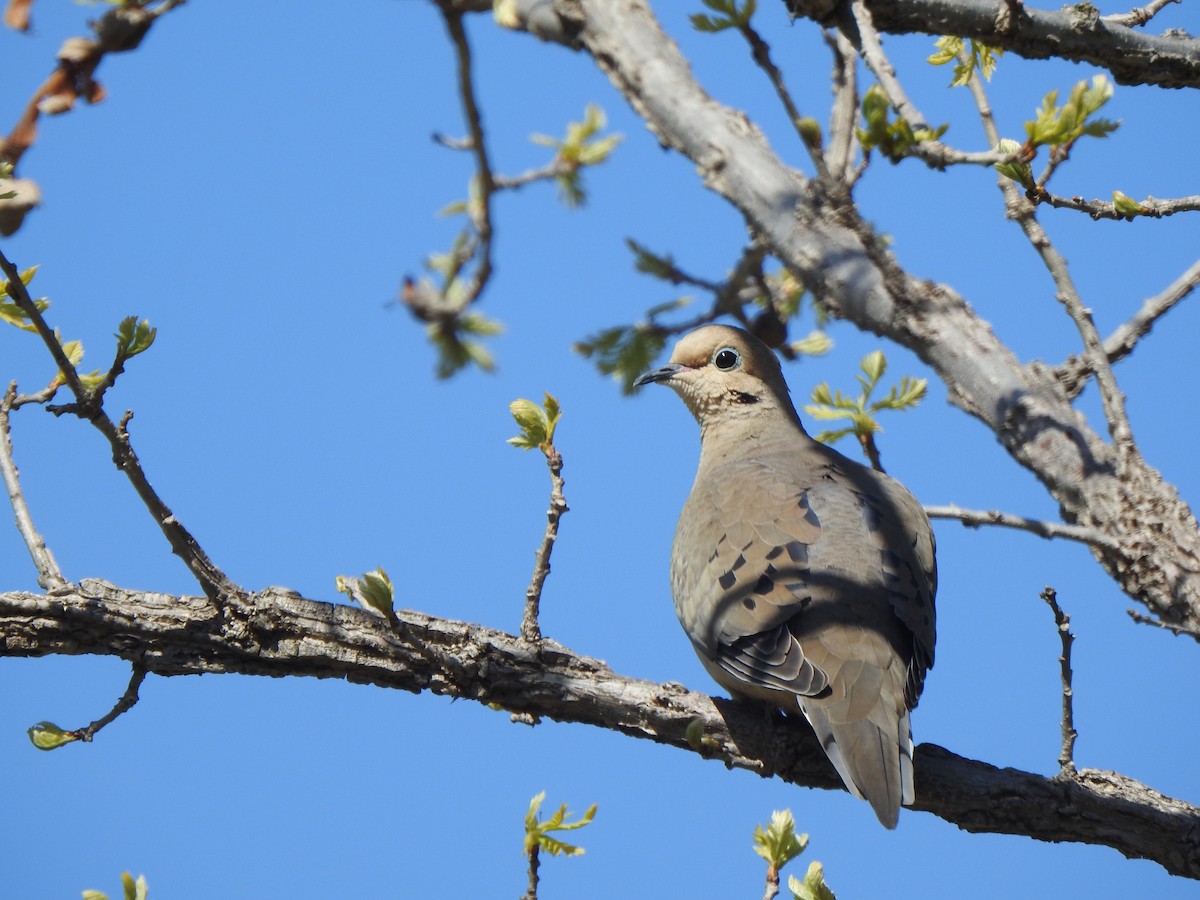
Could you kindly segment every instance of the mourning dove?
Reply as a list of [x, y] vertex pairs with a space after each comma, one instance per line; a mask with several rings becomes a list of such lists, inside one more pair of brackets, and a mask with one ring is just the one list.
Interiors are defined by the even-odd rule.
[[676, 391], [701, 425], [701, 450], [698, 473], [676, 529], [671, 560], [671, 581], [676, 611], [704, 666], [719, 684], [737, 695], [764, 700], [792, 713], [799, 707], [849, 791], [870, 803], [883, 826], [895, 828], [901, 805], [914, 801], [910, 710], [915, 706], [934, 658], [936, 574], [934, 540], [928, 517], [912, 494], [894, 479], [853, 461], [808, 437], [791, 401], [778, 359], [762, 342], [741, 329], [710, 324], [681, 338], [667, 365], [641, 375], [634, 384], [664, 383]]

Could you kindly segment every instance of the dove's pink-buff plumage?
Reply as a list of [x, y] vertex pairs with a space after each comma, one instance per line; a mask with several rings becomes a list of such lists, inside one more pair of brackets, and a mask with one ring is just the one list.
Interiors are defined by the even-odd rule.
[[934, 657], [936, 572], [932, 529], [919, 503], [899, 482], [809, 438], [799, 420], [774, 353], [744, 330], [712, 324], [692, 332], [679, 341], [668, 365], [642, 375], [637, 383], [661, 382], [676, 390], [699, 422], [702, 440], [698, 473], [677, 527], [671, 559], [671, 581], [677, 614], [707, 670], [726, 690], [804, 713], [848, 790], [869, 802], [885, 827], [896, 826], [900, 806], [914, 801], [910, 716]]

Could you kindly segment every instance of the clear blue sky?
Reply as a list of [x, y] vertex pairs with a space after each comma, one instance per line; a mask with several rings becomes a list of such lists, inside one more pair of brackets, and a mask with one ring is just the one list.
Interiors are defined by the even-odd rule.
[[[229, 576], [251, 589], [283, 584], [315, 599], [338, 600], [333, 578], [383, 565], [396, 580], [401, 606], [515, 631], [548, 499], [543, 461], [508, 447], [510, 400], [558, 395], [569, 506], [542, 607], [545, 634], [628, 675], [714, 690], [674, 618], [666, 572], [674, 519], [691, 483], [699, 444], [694, 423], [667, 390], [626, 399], [569, 347], [597, 328], [628, 322], [678, 292], [634, 272], [622, 239], [631, 236], [706, 278], [721, 279], [745, 239], [737, 214], [701, 188], [689, 162], [660, 148], [587, 57], [471, 20], [482, 104], [496, 168], [511, 174], [547, 159], [527, 135], [559, 132], [595, 101], [626, 139], [608, 165], [588, 173], [589, 204], [567, 212], [544, 185], [498, 199], [497, 275], [481, 310], [507, 326], [493, 344], [500, 370], [435, 381], [433, 351], [405, 311], [384, 306], [426, 253], [447, 248], [458, 224], [435, 213], [465, 193], [471, 159], [434, 145], [430, 133], [462, 134], [450, 46], [430, 3], [369, 0], [352, 4], [190, 2], [157, 25], [140, 50], [104, 61], [105, 102], [47, 122], [18, 172], [41, 183], [45, 204], [2, 249], [20, 265], [42, 264], [33, 289], [53, 300], [51, 321], [104, 366], [118, 320], [133, 313], [159, 327], [158, 344], [132, 363], [109, 402], [136, 410], [131, 435], [155, 486]], [[763, 870], [750, 834], [774, 809], [791, 808], [812, 844], [793, 872], [819, 858], [839, 897], [1195, 896], [1195, 885], [1106, 849], [964, 833], [930, 815], [907, 812], [893, 834], [847, 793], [803, 790], [602, 730], [547, 723], [532, 730], [478, 705], [325, 681], [150, 677], [137, 708], [86, 745], [38, 753], [24, 731], [42, 718], [77, 728], [105, 712], [127, 684], [128, 666], [111, 658], [0, 659], [0, 758], [6, 771], [0, 897], [57, 900], [96, 887], [116, 895], [121, 870], [147, 874], [153, 899], [516, 896], [525, 888], [520, 822], [531, 795], [600, 812], [579, 838], [588, 854], [543, 865], [543, 898], [760, 896]], [[1196, 646], [1128, 621], [1125, 599], [1081, 546], [939, 521], [939, 649], [914, 725], [916, 737], [1001, 766], [1053, 773], [1059, 746], [1058, 638], [1038, 591], [1052, 583], [1074, 621], [1079, 765], [1117, 770], [1174, 796], [1200, 802]], [[1060, 360], [1079, 346], [1047, 276], [1003, 211], [989, 171], [934, 172], [877, 161], [857, 195], [909, 271], [955, 285], [1024, 359]], [[14, 421], [16, 452], [34, 515], [67, 575], [174, 593], [197, 592], [89, 427], [27, 408]], [[1052, 518], [1056, 508], [981, 426], [952, 407], [936, 381], [919, 411], [885, 421], [883, 462], [922, 499]], [[1172, 197], [1196, 192], [1194, 149], [1200, 137], [1194, 93], [1118, 86], [1108, 114], [1125, 124], [1111, 139], [1082, 143], [1055, 182], [1063, 194]], [[1128, 224], [1042, 211], [1105, 335], [1194, 260], [1200, 237], [1195, 214]], [[1142, 452], [1195, 503], [1200, 313], [1193, 299], [1172, 313], [1118, 371]], [[699, 3], [658, 4], [710, 93], [750, 110], [783, 155], [802, 164], [782, 112], [736, 37], [692, 35], [683, 16]], [[99, 9], [42, 0], [32, 36], [0, 33], [0, 117], [6, 130], [49, 69], [58, 45]], [[946, 139], [969, 150], [984, 147], [965, 92], [945, 90], [950, 72], [924, 65], [932, 37], [887, 40], [900, 74], [930, 120], [954, 122]], [[760, 21], [805, 113], [828, 111], [828, 55], [810, 22], [788, 26], [779, 3], [760, 3]], [[1017, 138], [1044, 93], [1093, 75], [1088, 67], [1003, 58], [991, 94], [1004, 133]], [[834, 322], [835, 353], [787, 369], [799, 400], [820, 380], [850, 388], [859, 358], [880, 343]], [[0, 331], [0, 376], [34, 390], [53, 373], [46, 351], [28, 334]], [[0, 529], [2, 589], [35, 588], [34, 570], [14, 529]], [[894, 376], [930, 374], [907, 352], [886, 346]], [[1195, 13], [1175, 6], [1155, 23], [1199, 31]], [[1100, 429], [1093, 390], [1081, 405]]]

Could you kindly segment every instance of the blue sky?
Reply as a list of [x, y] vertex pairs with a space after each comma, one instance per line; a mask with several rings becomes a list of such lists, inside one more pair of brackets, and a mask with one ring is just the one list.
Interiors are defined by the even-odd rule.
[[[690, 162], [662, 150], [586, 56], [498, 30], [486, 16], [468, 22], [493, 162], [509, 174], [547, 160], [530, 133], [558, 134], [593, 101], [625, 139], [608, 164], [587, 173], [588, 206], [565, 211], [547, 185], [498, 198], [497, 274], [481, 309], [507, 327], [492, 343], [499, 371], [434, 380], [434, 353], [405, 311], [384, 306], [427, 253], [447, 248], [459, 224], [435, 213], [464, 194], [472, 160], [433, 144], [430, 133], [462, 134], [450, 45], [430, 3], [369, 0], [354, 4], [193, 2], [165, 17], [136, 52], [104, 60], [105, 102], [46, 122], [18, 173], [39, 181], [45, 204], [2, 249], [21, 266], [41, 264], [33, 292], [52, 299], [51, 321], [104, 366], [119, 319], [133, 313], [159, 327], [155, 348], [132, 363], [109, 402], [136, 410], [131, 436], [156, 488], [229, 576], [252, 590], [275, 584], [335, 602], [334, 576], [385, 566], [405, 607], [516, 631], [548, 497], [542, 460], [510, 448], [509, 401], [554, 392], [565, 411], [559, 434], [569, 506], [542, 605], [545, 634], [628, 675], [714, 691], [674, 618], [666, 573], [673, 523], [694, 476], [698, 431], [667, 390], [626, 398], [570, 349], [571, 342], [681, 293], [633, 271], [627, 236], [716, 281], [735, 262], [746, 233], [736, 213], [701, 188]], [[148, 679], [139, 706], [86, 745], [38, 753], [24, 730], [43, 718], [76, 728], [104, 713], [126, 687], [127, 666], [109, 657], [0, 661], [0, 757], [7, 771], [0, 897], [65, 898], [92, 887], [116, 894], [122, 869], [146, 874], [153, 899], [516, 896], [525, 888], [520, 825], [530, 797], [545, 789], [548, 806], [600, 804], [594, 824], [576, 835], [588, 854], [543, 865], [543, 897], [758, 896], [763, 874], [750, 834], [775, 809], [790, 808], [812, 844], [793, 872], [818, 858], [839, 897], [1191, 896], [1194, 885], [1106, 849], [964, 833], [928, 814], [906, 813], [892, 834], [847, 793], [803, 790], [605, 731], [548, 722], [532, 730], [478, 705], [330, 682], [207, 677]], [[1196, 647], [1127, 620], [1125, 599], [1081, 546], [938, 521], [940, 583], [938, 660], [914, 719], [915, 737], [997, 765], [1053, 773], [1059, 746], [1058, 637], [1038, 591], [1051, 583], [1075, 623], [1077, 763], [1122, 772], [1170, 795], [1199, 802]], [[1010, 222], [988, 171], [934, 172], [876, 161], [856, 195], [908, 270], [959, 289], [1023, 359], [1061, 360], [1079, 346], [1045, 272]], [[102, 577], [130, 588], [197, 592], [91, 429], [26, 408], [13, 420], [17, 459], [36, 520], [69, 578]], [[883, 462], [923, 500], [1054, 518], [1057, 511], [1037, 483], [933, 383], [920, 410], [884, 421]], [[1062, 194], [1172, 197], [1196, 192], [1194, 150], [1200, 131], [1191, 93], [1119, 86], [1106, 114], [1125, 123], [1111, 139], [1081, 143], [1054, 183]], [[1122, 224], [1042, 211], [1105, 335], [1194, 260], [1200, 236], [1194, 215]], [[1200, 496], [1192, 386], [1200, 380], [1200, 313], [1192, 300], [1174, 311], [1117, 371], [1142, 452], [1193, 502]], [[750, 111], [781, 155], [803, 165], [783, 114], [736, 37], [691, 34], [682, 2], [659, 12], [712, 95]], [[0, 116], [10, 123], [49, 70], [56, 47], [98, 9], [42, 0], [32, 36], [0, 33]], [[963, 149], [984, 148], [967, 96], [923, 62], [933, 38], [917, 36], [885, 43], [919, 107]], [[825, 116], [829, 59], [815, 28], [763, 3], [758, 17], [803, 111]], [[1004, 57], [990, 92], [1003, 132], [1017, 138], [1045, 92], [1093, 76], [1092, 68]], [[798, 400], [822, 380], [850, 388], [859, 358], [881, 342], [833, 322], [834, 353], [786, 369]], [[53, 373], [47, 353], [30, 335], [0, 332], [3, 378], [33, 390]], [[0, 531], [4, 589], [35, 589], [35, 575], [14, 528]], [[930, 374], [906, 351], [885, 345], [893, 376]], [[1193, 12], [1171, 7], [1155, 24], [1200, 31]], [[1080, 406], [1103, 429], [1091, 389]]]

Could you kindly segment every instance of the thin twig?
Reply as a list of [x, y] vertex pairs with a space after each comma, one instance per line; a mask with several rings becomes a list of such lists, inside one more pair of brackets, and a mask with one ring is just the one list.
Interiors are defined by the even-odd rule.
[[1070, 630], [1070, 617], [1063, 612], [1058, 603], [1055, 589], [1048, 586], [1039, 594], [1052, 610], [1061, 642], [1060, 668], [1062, 689], [1062, 717], [1061, 721], [1062, 741], [1059, 759], [1061, 777], [1075, 778], [1076, 769], [1073, 757], [1073, 750], [1077, 734], [1073, 720], [1073, 696], [1071, 658], [1071, 652], [1074, 636]]
[[1120, 546], [1114, 539], [1094, 529], [1078, 526], [1032, 519], [995, 510], [979, 510], [965, 509], [953, 504], [938, 506], [925, 506], [925, 513], [931, 518], [955, 519], [962, 522], [965, 527], [978, 528], [985, 525], [995, 525], [1027, 531], [1046, 539], [1064, 538], [1115, 552], [1119, 552]]
[[[1140, 340], [1150, 332], [1156, 321], [1200, 286], [1200, 258], [1160, 293], [1146, 300], [1136, 314], [1114, 331], [1104, 342], [1104, 353], [1110, 365], [1129, 355], [1135, 348]], [[1056, 375], [1071, 397], [1076, 396], [1082, 388], [1090, 372], [1086, 359], [1079, 356], [1072, 356], [1058, 368]]]
[[881, 455], [873, 432], [868, 432], [856, 435], [860, 444], [872, 468], [881, 473], [886, 473], [881, 460]]
[[215, 565], [188, 530], [182, 525], [152, 487], [132, 447], [126, 427], [133, 414], [127, 410], [119, 424], [114, 423], [97, 400], [96, 396], [83, 385], [73, 364], [69, 361], [61, 344], [40, 313], [20, 278], [17, 267], [0, 251], [0, 269], [8, 280], [8, 296], [17, 304], [42, 338], [60, 369], [58, 377], [64, 381], [75, 396], [77, 402], [47, 409], [59, 416], [67, 412], [88, 421], [106, 437], [112, 451], [114, 464], [125, 474], [167, 539], [174, 553], [184, 561], [208, 597], [218, 602], [223, 597], [244, 592]]
[[[1097, 381], [1106, 422], [1116, 451], [1118, 466], [1124, 470], [1137, 454], [1123, 395], [1119, 389], [1090, 311], [1084, 304], [1071, 277], [1066, 260], [1057, 250], [1036, 218], [1036, 206], [1023, 196], [1011, 179], [999, 174], [998, 184], [1004, 196], [1007, 216], [1018, 223], [1031, 245], [1041, 258], [1055, 284], [1057, 298], [1076, 326], [1084, 346], [1083, 356]], [[995, 128], [986, 99], [986, 91], [976, 71], [972, 73], [970, 79], [972, 93], [976, 100], [985, 129], [991, 138]]]
[[547, 460], [551, 481], [550, 505], [547, 512], [547, 525], [540, 545], [535, 555], [535, 566], [526, 594], [526, 599], [521, 626], [521, 637], [530, 643], [540, 641], [542, 637], [538, 620], [541, 595], [544, 583], [550, 571], [550, 558], [556, 538], [561, 517], [568, 509], [563, 492], [564, 482], [562, 476], [563, 458], [550, 441], [542, 448]]
[[965, 48], [960, 48], [957, 57], [959, 64], [970, 66], [970, 73], [967, 83], [968, 88], [976, 105], [987, 143], [994, 147], [999, 144], [1000, 136], [982, 79], [977, 68], [971, 64], [972, 60], [970, 55]]
[[[478, 299], [491, 276], [493, 267], [491, 257], [493, 239], [492, 198], [496, 190], [495, 177], [490, 163], [480, 111], [474, 91], [472, 71], [472, 55], [463, 20], [464, 13], [449, 0], [439, 0], [439, 6], [456, 51], [459, 90], [469, 134], [464, 144], [475, 156], [478, 203], [469, 205], [469, 213], [478, 236], [477, 244], [473, 249], [477, 262], [476, 267], [458, 308], [462, 310]], [[447, 278], [446, 291], [450, 288], [451, 280]]]
[[528, 854], [528, 885], [526, 893], [523, 895], [522, 900], [537, 900], [538, 896], [539, 876], [538, 872], [540, 863], [539, 860], [539, 846], [535, 841], [530, 848]]
[[1160, 11], [1168, 4], [1179, 2], [1181, 0], [1154, 0], [1145, 7], [1137, 7], [1125, 14], [1112, 14], [1100, 17], [1102, 22], [1128, 27], [1135, 27], [1145, 25]]
[[[1062, 209], [1068, 209], [1085, 213], [1095, 220], [1103, 219], [1116, 220], [1132, 220], [1136, 218], [1147, 218], [1160, 219], [1180, 213], [1200, 211], [1200, 195], [1195, 195], [1164, 200], [1148, 197], [1138, 202], [1139, 210], [1135, 216], [1118, 210], [1115, 202], [1096, 199], [1088, 201], [1081, 196], [1064, 197], [1041, 189], [1028, 193], [1027, 196], [1031, 201]], [[1039, 186], [1045, 182], [1039, 178]]]
[[37, 583], [44, 589], [49, 591], [67, 584], [65, 579], [52, 553], [35, 527], [20, 485], [18, 468], [13, 460], [10, 425], [10, 413], [17, 397], [15, 380], [9, 386], [0, 402], [0, 474], [3, 478], [14, 513], [17, 527], [31, 556], [38, 573]]
[[1168, 631], [1176, 636], [1185, 635], [1195, 638], [1200, 639], [1200, 632], [1188, 628], [1180, 625], [1164, 622], [1158, 619], [1147, 616], [1133, 609], [1128, 609], [1127, 613], [1135, 623], [1150, 625]]
[[147, 674], [147, 669], [140, 664], [134, 663], [132, 669], [131, 677], [126, 690], [116, 703], [109, 713], [82, 729], [71, 732], [81, 742], [91, 742], [95, 734], [129, 710], [138, 702], [140, 688]]
[[832, 79], [834, 99], [829, 121], [829, 137], [826, 152], [826, 164], [835, 177], [850, 187], [857, 181], [863, 170], [861, 166], [855, 166], [854, 160], [858, 145], [856, 131], [859, 103], [857, 87], [857, 69], [858, 55], [850, 41], [839, 31], [824, 30], [824, 38], [833, 55], [833, 66]]
[[773, 865], [769, 864], [767, 868], [764, 896], [764, 900], [773, 900], [779, 895], [780, 889], [780, 877], [778, 869]]
[[[1016, 220], [1032, 245], [1042, 258], [1057, 287], [1057, 297], [1075, 323], [1084, 344], [1084, 360], [1096, 377], [1107, 424], [1116, 449], [1119, 464], [1124, 467], [1136, 451], [1123, 397], [1118, 388], [1090, 311], [1083, 304], [1069, 274], [1066, 261], [1053, 245], [1037, 220], [1035, 205], [1023, 197], [1012, 180], [998, 174], [998, 184], [1004, 196], [1009, 217]], [[978, 72], [972, 71], [969, 82], [988, 140], [998, 144], [998, 135], [984, 86]]]
[[768, 77], [788, 117], [790, 123], [808, 152], [819, 176], [823, 177], [828, 175], [828, 169], [820, 145], [819, 134], [806, 133], [801, 124], [801, 115], [788, 90], [782, 73], [770, 57], [770, 46], [747, 20], [738, 29], [749, 45], [754, 62]]

